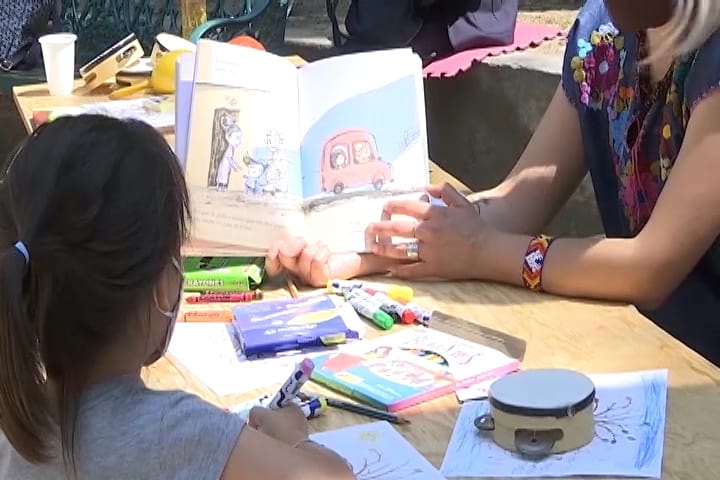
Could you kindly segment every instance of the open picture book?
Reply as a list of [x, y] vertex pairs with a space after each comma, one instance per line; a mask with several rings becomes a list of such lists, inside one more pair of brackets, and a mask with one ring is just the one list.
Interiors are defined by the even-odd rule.
[[333, 251], [368, 251], [365, 229], [369, 223], [381, 220], [382, 206], [391, 198], [420, 198], [429, 180], [429, 169], [421, 61], [409, 48], [338, 56], [296, 67], [290, 60], [262, 51], [206, 40], [198, 41], [187, 132], [185, 167], [193, 214], [193, 244], [216, 253], [239, 255], [264, 254], [275, 240], [286, 235], [302, 236], [310, 241], [321, 240]]

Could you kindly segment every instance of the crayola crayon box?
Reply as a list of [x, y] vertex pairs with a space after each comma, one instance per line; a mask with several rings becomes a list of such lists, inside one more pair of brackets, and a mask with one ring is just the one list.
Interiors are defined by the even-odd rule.
[[185, 279], [184, 290], [188, 292], [214, 293], [233, 292], [244, 292], [254, 290], [261, 284], [264, 274], [264, 259], [252, 257], [186, 257], [184, 261], [184, 275]]
[[323, 295], [261, 302], [239, 305], [233, 308], [233, 326], [244, 354], [248, 357], [269, 356], [282, 352], [321, 349], [338, 345], [360, 338], [360, 332], [348, 326], [361, 323], [354, 310], [346, 304], [338, 307], [330, 296]]

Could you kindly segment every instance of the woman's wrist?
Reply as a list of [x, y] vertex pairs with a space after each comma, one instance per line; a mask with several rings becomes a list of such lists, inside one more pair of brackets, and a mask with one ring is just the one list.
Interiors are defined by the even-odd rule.
[[499, 230], [489, 229], [480, 241], [476, 249], [477, 254], [472, 257], [473, 272], [478, 279], [519, 286], [523, 286], [522, 275], [524, 258], [531, 240], [532, 236], [507, 233]]

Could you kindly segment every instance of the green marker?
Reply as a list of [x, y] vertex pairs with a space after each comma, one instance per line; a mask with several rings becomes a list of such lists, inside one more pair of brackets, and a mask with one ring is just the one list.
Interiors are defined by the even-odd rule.
[[384, 330], [390, 330], [395, 322], [391, 316], [381, 310], [379, 303], [368, 293], [360, 289], [353, 289], [351, 290], [345, 290], [343, 294], [346, 299], [358, 314], [372, 321], [375, 325]]

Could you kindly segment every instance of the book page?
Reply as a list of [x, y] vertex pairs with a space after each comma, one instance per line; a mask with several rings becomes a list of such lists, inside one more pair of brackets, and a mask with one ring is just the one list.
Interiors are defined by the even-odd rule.
[[264, 253], [275, 239], [285, 234], [303, 235], [302, 194], [302, 179], [299, 147], [297, 69], [290, 61], [266, 52], [202, 39], [197, 49], [188, 138], [186, 177], [190, 193], [193, 217], [192, 247], [201, 245], [214, 253], [248, 255]]
[[429, 181], [427, 138], [421, 60], [408, 49], [397, 49], [340, 56], [308, 64], [300, 69], [299, 83], [301, 155], [303, 178], [302, 184], [307, 236], [312, 240], [322, 240], [332, 251], [367, 251], [367, 242], [364, 233], [368, 223], [380, 220], [383, 204], [392, 197], [418, 199]]

